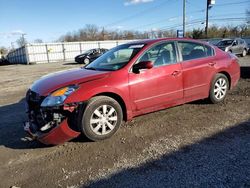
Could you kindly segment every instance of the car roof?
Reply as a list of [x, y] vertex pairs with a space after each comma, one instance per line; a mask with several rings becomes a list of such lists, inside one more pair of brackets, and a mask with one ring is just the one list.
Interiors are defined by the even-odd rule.
[[182, 41], [197, 42], [204, 44], [206, 44], [208, 43], [200, 40], [188, 38], [160, 38], [158, 39], [144, 39], [131, 42], [127, 43], [130, 44], [146, 44], [148, 45], [156, 43], [163, 41], [177, 41], [175, 40]]
[[221, 40], [222, 41], [226, 41], [233, 40], [235, 39], [226, 38]]

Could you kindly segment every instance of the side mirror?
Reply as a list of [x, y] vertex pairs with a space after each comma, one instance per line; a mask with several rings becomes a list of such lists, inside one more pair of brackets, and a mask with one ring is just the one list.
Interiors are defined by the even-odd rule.
[[140, 62], [134, 65], [133, 68], [134, 71], [137, 72], [142, 69], [149, 69], [153, 68], [153, 62], [151, 61], [143, 61], [141, 62]]
[[236, 42], [234, 41], [232, 45], [232, 46], [236, 46]]

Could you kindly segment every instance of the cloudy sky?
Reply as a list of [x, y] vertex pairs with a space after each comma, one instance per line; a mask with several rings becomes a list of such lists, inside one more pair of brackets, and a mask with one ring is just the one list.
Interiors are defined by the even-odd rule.
[[[76, 31], [81, 28], [86, 24], [94, 24], [109, 30], [124, 30], [128, 29], [137, 30], [161, 30], [170, 28], [176, 30], [182, 28], [182, 4], [183, 0], [99, 0], [97, 1], [91, 0], [6, 0], [0, 0], [1, 11], [0, 22], [0, 46], [10, 47], [12, 41], [15, 46], [16, 41], [24, 32], [28, 42], [32, 42], [36, 39], [41, 39], [46, 42], [50, 42], [56, 40], [62, 35], [68, 32]], [[245, 17], [246, 8], [250, 9], [250, 0], [216, 0], [216, 3], [210, 11], [210, 23], [221, 25], [230, 24], [232, 25], [245, 23], [243, 19], [231, 19], [234, 18], [241, 18]], [[194, 27], [205, 27], [201, 23], [205, 20], [205, 12], [206, 0], [187, 0], [186, 10], [187, 12], [187, 29], [191, 29]]]

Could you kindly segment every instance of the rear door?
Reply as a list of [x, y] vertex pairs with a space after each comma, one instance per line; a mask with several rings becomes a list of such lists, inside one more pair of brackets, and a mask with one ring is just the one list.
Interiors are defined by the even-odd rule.
[[212, 79], [216, 71], [215, 66], [216, 68], [216, 63], [215, 59], [213, 55], [214, 53], [213, 49], [209, 46], [194, 42], [179, 41], [178, 43], [181, 59], [182, 57], [182, 64], [181, 62], [182, 67], [184, 95], [185, 102], [187, 102], [208, 97], [209, 90], [210, 86], [210, 82]]
[[239, 53], [242, 54], [245, 47], [245, 43], [244, 40], [240, 39], [239, 40], [239, 46], [240, 50], [239, 48]]
[[130, 97], [133, 103], [134, 110], [145, 111], [149, 108], [153, 108], [157, 109], [161, 106], [168, 104], [176, 104], [183, 100], [183, 94], [182, 75], [181, 66], [177, 59], [175, 43], [173, 42], [167, 42], [156, 45], [147, 51], [138, 59], [136, 63], [144, 61], [151, 61], [154, 63], [154, 67], [150, 69], [142, 70], [138, 73], [134, 73], [132, 70], [129, 74], [129, 81]]
[[234, 40], [234, 41], [231, 48], [233, 53], [235, 54], [239, 54], [240, 52], [240, 45], [238, 40]]

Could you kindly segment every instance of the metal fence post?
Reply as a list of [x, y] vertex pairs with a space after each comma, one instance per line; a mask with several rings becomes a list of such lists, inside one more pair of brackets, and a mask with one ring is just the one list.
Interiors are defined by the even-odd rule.
[[27, 62], [27, 65], [30, 64], [30, 60], [29, 56], [28, 47], [26, 43], [24, 47], [25, 49], [25, 54]]
[[80, 50], [80, 54], [82, 54], [82, 50], [81, 43], [79, 43]]
[[48, 64], [50, 62], [49, 59], [49, 53], [48, 55], [49, 52], [47, 43], [46, 45], [45, 43], [46, 53]]
[[66, 60], [65, 53], [64, 43], [62, 43], [62, 47], [63, 57], [64, 62]]

